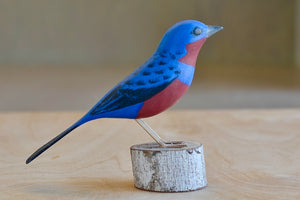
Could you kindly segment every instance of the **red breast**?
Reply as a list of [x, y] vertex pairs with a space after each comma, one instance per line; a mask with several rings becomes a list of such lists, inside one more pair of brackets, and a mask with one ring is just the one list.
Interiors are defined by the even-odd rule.
[[141, 118], [150, 117], [159, 113], [167, 109], [177, 102], [185, 93], [188, 89], [189, 85], [183, 83], [177, 79], [175, 81], [171, 83], [168, 87], [151, 98], [145, 101], [143, 105], [138, 114], [137, 118]]

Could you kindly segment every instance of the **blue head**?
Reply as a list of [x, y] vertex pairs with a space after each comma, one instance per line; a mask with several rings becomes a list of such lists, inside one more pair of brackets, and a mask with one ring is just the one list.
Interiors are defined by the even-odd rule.
[[204, 40], [203, 41], [202, 45], [206, 39], [218, 31], [224, 28], [220, 26], [213, 26], [205, 25], [204, 23], [194, 20], [186, 20], [177, 23], [170, 28], [168, 30], [163, 37], [157, 49], [158, 52], [165, 51], [171, 52], [173, 53], [180, 52], [184, 55], [186, 52], [186, 48], [185, 50], [186, 45], [202, 40]]

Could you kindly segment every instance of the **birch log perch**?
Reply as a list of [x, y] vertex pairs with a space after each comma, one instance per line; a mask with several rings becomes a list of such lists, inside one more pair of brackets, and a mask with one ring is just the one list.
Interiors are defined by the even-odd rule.
[[203, 151], [203, 147], [200, 143], [180, 141], [181, 142], [173, 142], [167, 143], [169, 147], [161, 147], [156, 143], [150, 143], [131, 146], [131, 156], [135, 187], [145, 190], [161, 192], [181, 192], [197, 190], [206, 186], [207, 184], [204, 155]]

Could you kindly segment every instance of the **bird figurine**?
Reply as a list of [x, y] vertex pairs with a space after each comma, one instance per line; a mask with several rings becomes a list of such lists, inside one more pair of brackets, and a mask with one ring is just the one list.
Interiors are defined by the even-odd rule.
[[141, 118], [145, 118], [153, 116], [162, 112], [170, 107], [178, 101], [186, 92], [192, 83], [197, 57], [200, 50], [206, 39], [223, 28], [220, 26], [211, 26], [195, 20], [185, 20], [175, 24], [167, 30], [154, 53], [149, 59], [113, 88], [89, 111], [79, 120], [64, 131], [37, 150], [26, 160], [26, 164], [30, 163], [34, 159], [54, 144], [76, 128], [89, 121], [101, 118], [122, 118], [135, 119], [153, 138], [161, 146], [166, 147], [167, 143], [162, 140]]

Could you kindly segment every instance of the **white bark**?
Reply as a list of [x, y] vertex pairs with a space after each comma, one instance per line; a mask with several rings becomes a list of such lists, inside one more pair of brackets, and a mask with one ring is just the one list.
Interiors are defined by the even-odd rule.
[[150, 143], [131, 146], [131, 152], [132, 164], [135, 186], [140, 189], [152, 191], [165, 192], [176, 192], [191, 191], [203, 188], [207, 185], [204, 156], [202, 144], [191, 142], [171, 142], [174, 144], [167, 147], [161, 147], [156, 143]]

